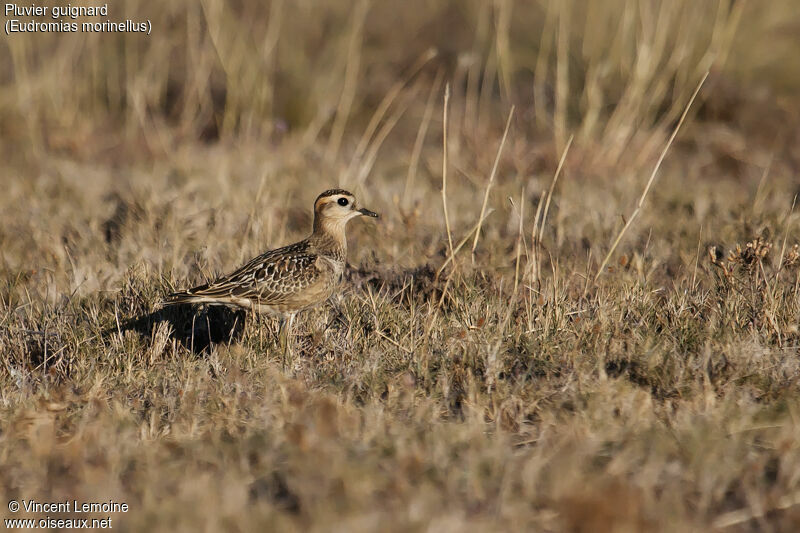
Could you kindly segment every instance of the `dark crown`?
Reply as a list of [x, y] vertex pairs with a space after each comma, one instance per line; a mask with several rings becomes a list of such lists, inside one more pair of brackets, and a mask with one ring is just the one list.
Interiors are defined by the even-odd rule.
[[320, 194], [315, 201], [315, 203], [321, 199], [327, 197], [337, 195], [343, 195], [354, 196], [349, 191], [341, 189], [329, 189]]

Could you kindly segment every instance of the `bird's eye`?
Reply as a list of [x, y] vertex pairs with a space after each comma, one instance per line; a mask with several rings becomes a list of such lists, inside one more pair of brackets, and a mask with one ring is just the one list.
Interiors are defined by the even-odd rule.
[[338, 200], [338, 204], [343, 207], [348, 205], [348, 203], [349, 203], [347, 198], [339, 198]]

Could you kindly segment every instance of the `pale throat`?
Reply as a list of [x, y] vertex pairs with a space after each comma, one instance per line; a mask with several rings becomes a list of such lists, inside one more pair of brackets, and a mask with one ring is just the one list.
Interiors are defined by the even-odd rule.
[[345, 229], [349, 218], [320, 217], [318, 214], [315, 218], [313, 232], [318, 239], [321, 246], [333, 249], [344, 256], [346, 253], [347, 245]]

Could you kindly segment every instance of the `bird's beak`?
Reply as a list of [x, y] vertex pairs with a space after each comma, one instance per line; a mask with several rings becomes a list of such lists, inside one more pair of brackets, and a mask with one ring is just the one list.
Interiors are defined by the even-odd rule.
[[378, 214], [365, 208], [360, 208], [362, 209], [358, 209], [358, 211], [361, 215], [375, 218], [379, 218]]

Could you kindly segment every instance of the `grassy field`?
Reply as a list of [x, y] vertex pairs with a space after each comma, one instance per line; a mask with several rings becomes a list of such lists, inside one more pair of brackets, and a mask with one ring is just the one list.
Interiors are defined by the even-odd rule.
[[[13, 34], [0, 47], [0, 503], [2, 518], [111, 517], [118, 531], [191, 531], [795, 531], [800, 529], [800, 207], [795, 205], [800, 173], [800, 16], [793, 0], [753, 1], [406, 1], [126, 1], [109, 4], [110, 20], [151, 20], [152, 34]], [[312, 201], [322, 190], [344, 186], [383, 218], [349, 224], [349, 267], [340, 297], [297, 318], [292, 365], [282, 369], [274, 319], [255, 320], [220, 308], [158, 308], [165, 294], [229, 271], [260, 251], [297, 241], [310, 231]], [[126, 502], [129, 512], [82, 514], [8, 512], [9, 500]]]

